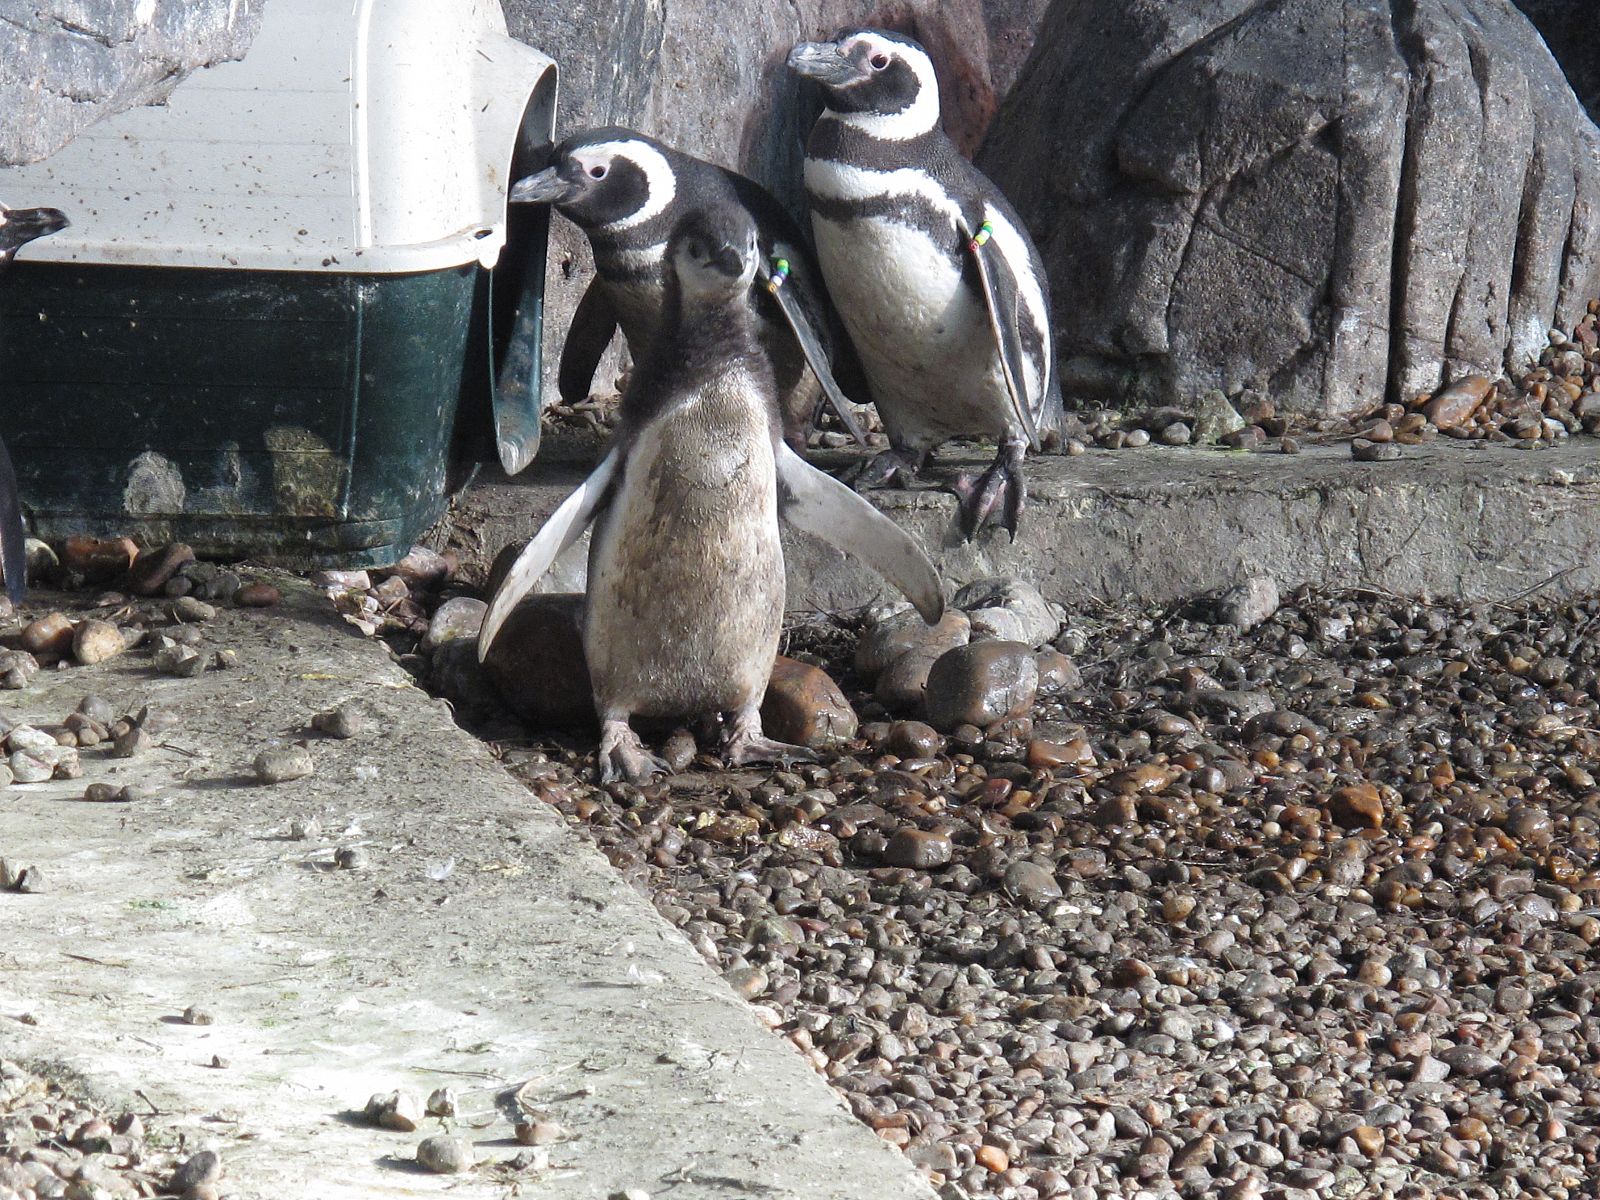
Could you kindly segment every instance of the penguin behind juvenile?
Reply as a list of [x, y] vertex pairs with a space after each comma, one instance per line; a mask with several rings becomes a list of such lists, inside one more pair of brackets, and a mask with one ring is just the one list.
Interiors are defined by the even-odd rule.
[[871, 386], [891, 447], [868, 466], [860, 481], [867, 486], [916, 476], [935, 447], [953, 436], [982, 436], [1000, 443], [996, 462], [975, 481], [965, 477], [956, 485], [968, 537], [994, 517], [1014, 535], [1026, 493], [1021, 469], [1025, 451], [1061, 425], [1062, 404], [1053, 361], [1048, 286], [1040, 257], [1014, 210], [991, 182], [962, 156], [941, 129], [937, 81], [931, 59], [917, 42], [897, 34], [861, 28], [827, 43], [800, 43], [788, 55], [791, 70], [822, 85], [826, 106], [807, 140], [805, 180], [815, 245], [825, 281]]
[[[0, 440], [0, 575], [4, 579], [6, 592], [13, 604], [20, 603], [25, 587], [25, 532], [14, 469], [3, 440]], [[10, 209], [0, 206], [0, 273], [9, 266], [18, 249], [34, 239], [59, 231], [69, 224], [61, 211], [50, 208]], [[5, 382], [0, 379], [0, 390]]]
[[761, 345], [750, 291], [759, 253], [757, 226], [743, 205], [721, 202], [685, 210], [666, 237], [666, 271], [660, 332], [636, 368], [623, 396], [614, 442], [595, 472], [561, 505], [522, 553], [492, 600], [479, 636], [479, 658], [486, 658], [505, 619], [559, 555], [593, 522], [582, 637], [600, 724], [599, 779], [640, 782], [668, 769], [630, 726], [632, 716], [685, 719], [720, 714], [730, 719], [724, 749], [729, 763], [812, 757], [808, 751], [766, 738], [758, 713], [775, 659], [787, 595], [778, 516], [866, 561], [907, 594], [930, 624], [944, 609], [939, 580], [922, 547], [854, 492], [805, 463], [781, 438], [771, 364]]
[[[832, 360], [861, 400], [858, 369], [832, 328], [835, 318], [823, 292], [818, 271], [799, 226], [768, 192], [745, 176], [674, 149], [645, 135], [615, 126], [577, 132], [555, 147], [549, 167], [516, 183], [509, 196], [516, 202], [550, 203], [587, 234], [594, 254], [596, 274], [578, 305], [563, 348], [557, 383], [563, 400], [572, 404], [587, 397], [597, 364], [619, 324], [635, 363], [642, 359], [661, 319], [667, 235], [692, 207], [742, 205], [756, 221], [761, 249], [768, 262], [780, 259], [787, 263], [787, 278], [780, 282], [797, 301], [825, 359]], [[767, 299], [760, 305], [759, 339], [773, 361], [786, 435], [799, 448], [814, 418], [822, 387], [776, 304]]]

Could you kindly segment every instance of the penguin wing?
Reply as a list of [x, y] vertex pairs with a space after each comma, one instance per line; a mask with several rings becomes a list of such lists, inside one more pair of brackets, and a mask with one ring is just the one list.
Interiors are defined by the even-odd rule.
[[942, 586], [934, 566], [919, 543], [850, 488], [808, 464], [785, 444], [779, 441], [776, 456], [780, 510], [785, 520], [797, 529], [817, 537], [868, 564], [906, 595], [927, 624], [937, 623], [945, 611]]
[[834, 377], [827, 354], [803, 306], [797, 299], [793, 288], [786, 285], [786, 273], [764, 260], [758, 265], [758, 280], [774, 300], [785, 321], [799, 344], [810, 368], [817, 378], [836, 413], [856, 442], [864, 448], [868, 445], [865, 436], [850, 411], [848, 403]]
[[4, 442], [0, 440], [0, 574], [4, 580], [7, 593], [14, 604], [20, 603], [24, 592], [26, 571], [25, 534], [15, 473]]
[[516, 605], [530, 592], [562, 552], [579, 539], [607, 501], [619, 471], [624, 453], [620, 445], [614, 445], [598, 466], [555, 511], [518, 557], [494, 596], [482, 624], [478, 640], [478, 659], [484, 661], [499, 630]]
[[1014, 273], [1003, 255], [995, 247], [987, 229], [973, 230], [966, 218], [961, 217], [958, 226], [977, 271], [985, 307], [995, 339], [1003, 375], [1014, 413], [1033, 450], [1040, 449], [1040, 440], [1030, 400], [1025, 391], [1024, 356], [1018, 329], [1022, 317], [1020, 293]]
[[563, 346], [558, 373], [558, 389], [563, 400], [571, 405], [588, 398], [595, 371], [618, 326], [618, 317], [600, 279], [596, 277], [590, 283], [576, 309]]

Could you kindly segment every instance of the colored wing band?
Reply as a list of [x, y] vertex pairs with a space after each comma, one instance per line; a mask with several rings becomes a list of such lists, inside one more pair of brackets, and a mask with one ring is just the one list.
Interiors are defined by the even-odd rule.
[[791, 268], [788, 259], [781, 257], [775, 257], [772, 261], [772, 272], [767, 282], [767, 286], [770, 292], [774, 294], [782, 287], [788, 276]]
[[990, 222], [984, 221], [969, 243], [969, 249], [974, 251], [986, 244], [993, 234], [993, 228]]

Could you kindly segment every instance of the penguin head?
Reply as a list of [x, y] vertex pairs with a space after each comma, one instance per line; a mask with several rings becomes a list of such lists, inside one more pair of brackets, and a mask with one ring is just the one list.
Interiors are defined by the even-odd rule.
[[550, 203], [584, 229], [620, 229], [640, 224], [664, 210], [677, 194], [677, 179], [668, 152], [659, 142], [629, 130], [608, 126], [572, 135], [553, 149], [550, 165], [538, 173], [519, 180], [510, 191], [511, 202]]
[[52, 208], [8, 209], [0, 208], [0, 266], [8, 263], [20, 247], [35, 239], [58, 231], [67, 227], [69, 223], [66, 217], [58, 210]]
[[930, 58], [920, 44], [903, 35], [875, 29], [849, 30], [830, 42], [797, 44], [786, 60], [791, 71], [818, 82], [828, 94], [828, 107], [836, 113], [871, 115], [890, 119], [884, 128], [874, 130], [884, 136], [909, 138], [935, 128], [939, 116], [937, 78]]
[[745, 209], [733, 205], [694, 207], [677, 222], [667, 242], [666, 259], [685, 301], [723, 302], [747, 294], [756, 273], [759, 258], [757, 228], [753, 219]]

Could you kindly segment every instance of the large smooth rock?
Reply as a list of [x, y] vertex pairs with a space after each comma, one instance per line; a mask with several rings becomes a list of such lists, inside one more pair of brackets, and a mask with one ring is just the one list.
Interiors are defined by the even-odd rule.
[[[257, 32], [264, 0], [39, 0], [35, 3], [0, 3], [0, 23], [5, 30], [0, 58], [0, 166], [32, 162], [54, 152], [93, 122], [140, 104], [160, 103], [194, 69], [243, 56]], [[12, 204], [27, 204], [26, 197], [6, 197]]]
[[821, 668], [780, 655], [776, 658], [761, 708], [763, 730], [767, 736], [781, 742], [817, 749], [829, 748], [855, 737], [859, 723], [857, 715], [835, 681]]
[[979, 158], [1032, 227], [1050, 271], [1064, 385], [1069, 398], [1119, 403], [1191, 403], [1209, 389], [1268, 391], [1282, 413], [1348, 415], [1388, 398], [1406, 400], [1465, 373], [1495, 374], [1538, 350], [1551, 324], [1569, 325], [1600, 286], [1600, 137], [1531, 24], [1506, 0], [1189, 0], [1053, 0], [1022, 77], [1008, 98]]
[[[521, 601], [507, 617], [483, 666], [487, 675], [511, 709], [536, 728], [588, 728], [596, 724], [592, 692], [582, 640], [583, 597], [580, 593], [536, 594]], [[445, 646], [466, 645], [476, 653], [472, 644], [458, 640]]]

